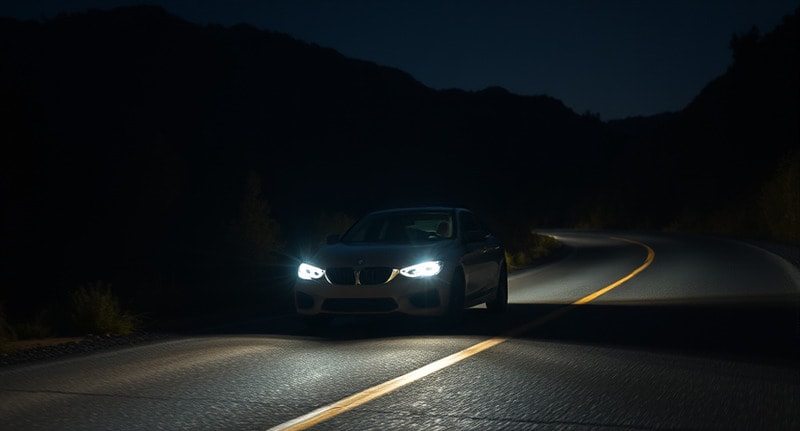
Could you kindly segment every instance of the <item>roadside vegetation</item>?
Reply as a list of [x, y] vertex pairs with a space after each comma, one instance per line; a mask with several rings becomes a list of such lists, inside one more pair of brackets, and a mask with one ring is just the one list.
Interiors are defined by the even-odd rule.
[[751, 238], [790, 244], [800, 244], [800, 150], [794, 149], [787, 152], [777, 161], [770, 172], [759, 184], [738, 191], [726, 199], [709, 200], [704, 206], [686, 206], [674, 209], [674, 215], [662, 223], [653, 223], [651, 219], [632, 220], [627, 216], [635, 211], [627, 206], [625, 202], [602, 199], [583, 214], [572, 227], [576, 229], [591, 230], [614, 229], [711, 234], [741, 238]]
[[78, 333], [83, 334], [106, 335], [127, 335], [139, 329], [140, 325], [139, 319], [135, 315], [123, 310], [120, 306], [118, 298], [111, 293], [111, 285], [100, 280], [82, 286], [72, 293], [71, 300], [72, 309], [71, 319]]
[[0, 354], [9, 353], [12, 349], [12, 342], [17, 340], [16, 334], [13, 329], [8, 323], [4, 312], [2, 303], [0, 303]]
[[552, 256], [564, 245], [552, 236], [541, 234], [526, 229], [521, 231], [516, 234], [504, 239], [504, 243], [507, 266], [509, 270], [520, 269], [534, 264]]
[[795, 150], [782, 159], [773, 177], [769, 179], [762, 189], [759, 202], [759, 222], [762, 232], [774, 239], [785, 242], [800, 244], [800, 151]]
[[110, 284], [102, 280], [80, 286], [72, 292], [70, 301], [65, 308], [53, 311], [41, 310], [30, 319], [20, 322], [10, 322], [0, 305], [0, 354], [10, 354], [17, 350], [17, 342], [63, 337], [106, 336], [128, 335], [143, 328], [143, 321], [141, 317], [122, 309], [119, 299], [112, 293]]
[[795, 150], [788, 153], [779, 160], [773, 171], [761, 185], [749, 191], [745, 190], [729, 201], [710, 211], [703, 212], [686, 209], [662, 230], [668, 232], [682, 232], [705, 233], [735, 237], [750, 237], [790, 244], [800, 244], [800, 152]]

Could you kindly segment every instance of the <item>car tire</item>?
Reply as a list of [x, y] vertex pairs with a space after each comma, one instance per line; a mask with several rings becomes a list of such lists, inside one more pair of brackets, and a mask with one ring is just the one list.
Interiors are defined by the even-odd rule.
[[465, 283], [465, 278], [462, 271], [458, 270], [454, 275], [450, 285], [449, 299], [445, 313], [442, 317], [441, 322], [447, 327], [456, 326], [462, 322], [464, 313]]
[[504, 264], [499, 276], [496, 294], [494, 299], [486, 302], [486, 306], [489, 311], [493, 313], [498, 313], [505, 312], [508, 307], [508, 289], [507, 270]]

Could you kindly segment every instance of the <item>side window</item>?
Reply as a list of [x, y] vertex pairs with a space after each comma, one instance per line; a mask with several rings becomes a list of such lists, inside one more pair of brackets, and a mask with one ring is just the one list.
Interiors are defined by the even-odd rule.
[[478, 231], [484, 233], [486, 232], [473, 214], [468, 212], [461, 212], [459, 218], [459, 226], [462, 234], [467, 232], [474, 231]]

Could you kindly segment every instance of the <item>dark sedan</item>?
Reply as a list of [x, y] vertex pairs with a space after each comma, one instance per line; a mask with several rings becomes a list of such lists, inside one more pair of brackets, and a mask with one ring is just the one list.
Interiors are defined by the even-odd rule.
[[339, 315], [403, 314], [417, 316], [438, 316], [449, 322], [457, 322], [465, 308], [485, 303], [489, 311], [504, 311], [507, 306], [508, 290], [505, 254], [502, 244], [469, 209], [454, 207], [416, 207], [383, 210], [370, 213], [359, 220], [340, 237], [334, 236], [311, 258], [299, 265], [295, 289], [296, 312], [302, 317], [315, 321]]

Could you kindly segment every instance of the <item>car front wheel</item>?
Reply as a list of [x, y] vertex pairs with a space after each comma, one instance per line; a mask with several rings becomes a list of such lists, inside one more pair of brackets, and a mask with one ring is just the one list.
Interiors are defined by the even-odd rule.
[[508, 300], [508, 288], [507, 271], [505, 265], [503, 265], [498, 281], [496, 293], [495, 297], [491, 300], [486, 302], [486, 306], [489, 311], [495, 313], [503, 312], [507, 310]]

